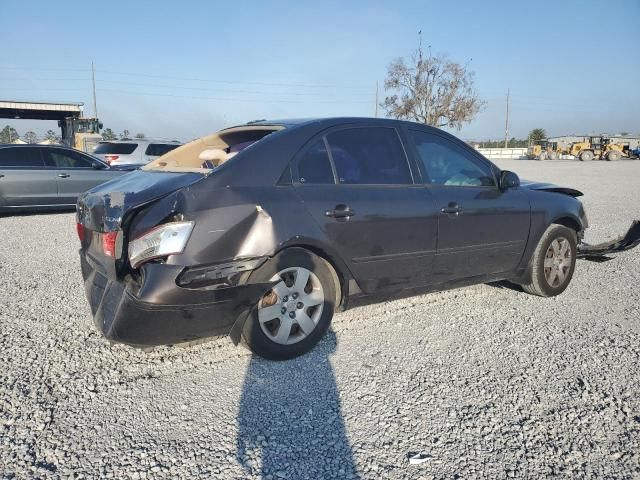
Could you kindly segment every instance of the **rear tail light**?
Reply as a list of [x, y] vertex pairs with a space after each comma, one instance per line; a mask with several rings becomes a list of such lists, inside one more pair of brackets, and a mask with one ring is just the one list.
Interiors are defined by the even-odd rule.
[[104, 157], [107, 163], [110, 164], [111, 164], [111, 162], [116, 160], [120, 157], [117, 155], [105, 155]]
[[106, 256], [110, 257], [115, 258], [116, 254], [115, 253], [117, 236], [118, 232], [114, 231], [112, 232], [106, 232], [102, 234], [102, 241], [103, 251]]
[[81, 242], [84, 240], [85, 231], [84, 226], [82, 223], [77, 222], [76, 225], [76, 229], [78, 237]]
[[152, 259], [182, 253], [185, 247], [194, 226], [194, 222], [171, 222], [156, 227], [130, 242], [128, 246], [129, 260], [132, 267], [136, 268], [143, 263]]

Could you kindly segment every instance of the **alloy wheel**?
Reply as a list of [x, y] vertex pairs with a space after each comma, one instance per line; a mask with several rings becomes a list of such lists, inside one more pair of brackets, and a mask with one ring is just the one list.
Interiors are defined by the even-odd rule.
[[282, 270], [272, 277], [270, 281], [279, 281], [267, 294], [262, 297], [258, 305], [258, 319], [263, 333], [271, 340], [276, 343], [286, 345], [297, 343], [310, 335], [316, 327], [321, 317], [324, 304], [324, 293], [321, 282], [314, 273], [304, 267], [295, 267]]
[[560, 286], [564, 283], [571, 268], [572, 262], [571, 255], [572, 255], [570, 243], [566, 238], [557, 238], [552, 241], [547, 250], [544, 261], [544, 271], [546, 280], [549, 286], [556, 288]]

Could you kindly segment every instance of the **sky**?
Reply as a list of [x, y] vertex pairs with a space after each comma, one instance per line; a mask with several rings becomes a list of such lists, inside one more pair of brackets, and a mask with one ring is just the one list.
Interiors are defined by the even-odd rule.
[[[385, 96], [383, 85], [388, 64], [397, 57], [409, 57], [416, 50], [420, 30], [424, 44], [473, 70], [476, 88], [486, 105], [482, 112], [455, 134], [466, 139], [486, 140], [504, 138], [506, 94], [510, 90], [509, 136], [524, 138], [532, 128], [544, 128], [549, 135], [628, 132], [640, 135], [640, 0], [490, 1], [335, 1], [311, 2], [289, 1], [151, 1], [59, 2], [27, 0], [23, 2], [4, 2], [0, 14], [0, 99], [85, 102], [85, 115], [92, 115], [91, 62], [95, 63], [98, 118], [116, 132], [144, 133], [147, 137], [190, 139], [233, 125], [256, 119], [341, 116], [374, 116], [377, 82], [380, 102]], [[0, 125], [11, 124], [21, 133], [31, 129], [40, 134], [57, 127], [54, 122], [0, 119]]]

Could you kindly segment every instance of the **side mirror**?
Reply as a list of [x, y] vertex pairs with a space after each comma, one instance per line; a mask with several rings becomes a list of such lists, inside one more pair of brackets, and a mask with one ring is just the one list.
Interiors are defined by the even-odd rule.
[[97, 170], [100, 170], [105, 168], [105, 165], [99, 162], [95, 161], [92, 162], [92, 167]]
[[520, 180], [517, 174], [513, 172], [504, 170], [500, 174], [500, 184], [499, 186], [501, 190], [505, 190], [511, 188], [520, 187]]

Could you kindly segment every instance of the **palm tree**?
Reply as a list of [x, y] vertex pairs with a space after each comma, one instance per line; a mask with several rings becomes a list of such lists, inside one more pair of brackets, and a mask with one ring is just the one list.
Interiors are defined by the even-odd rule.
[[535, 143], [535, 142], [544, 140], [547, 136], [546, 131], [542, 128], [534, 128], [529, 134], [529, 139], [530, 143]]

